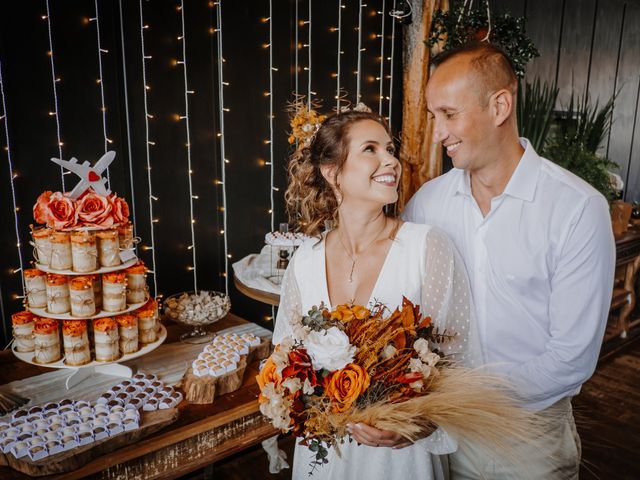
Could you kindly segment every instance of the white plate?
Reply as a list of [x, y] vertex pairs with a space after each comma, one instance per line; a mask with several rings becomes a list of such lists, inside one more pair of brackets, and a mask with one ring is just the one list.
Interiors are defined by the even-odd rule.
[[97, 270], [89, 272], [78, 272], [71, 270], [52, 270], [49, 266], [38, 263], [35, 263], [35, 268], [36, 268], [45, 272], [63, 275], [90, 275], [107, 273], [120, 270], [125, 269], [134, 265], [138, 261], [137, 257], [126, 262], [116, 266], [108, 267], [103, 267]]
[[164, 342], [167, 336], [167, 332], [165, 326], [160, 323], [160, 331], [158, 335], [158, 339], [152, 343], [143, 345], [138, 351], [130, 354], [126, 354], [115, 360], [110, 362], [104, 362], [92, 361], [86, 365], [76, 366], [68, 365], [64, 363], [64, 356], [61, 360], [47, 364], [41, 364], [33, 361], [34, 352], [19, 352], [15, 351], [15, 342], [12, 348], [13, 354], [19, 359], [27, 363], [44, 367], [53, 368], [58, 368], [75, 369], [89, 367], [93, 367], [115, 363], [121, 363], [144, 355], [154, 350]]
[[102, 310], [97, 314], [87, 317], [73, 317], [70, 313], [58, 314], [49, 313], [45, 308], [35, 308], [27, 307], [29, 311], [37, 316], [61, 320], [87, 320], [103, 318], [125, 314], [140, 308], [145, 305], [147, 301], [129, 305], [126, 310], [115, 312], [109, 312]]

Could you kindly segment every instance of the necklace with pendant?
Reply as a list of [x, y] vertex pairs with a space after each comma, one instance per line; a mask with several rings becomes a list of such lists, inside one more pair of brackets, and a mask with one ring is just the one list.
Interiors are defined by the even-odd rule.
[[352, 262], [348, 279], [348, 283], [353, 283], [353, 275], [355, 270], [356, 262], [359, 256], [365, 253], [372, 244], [378, 239], [380, 235], [386, 228], [387, 222], [386, 216], [384, 222], [382, 229], [374, 236], [373, 240], [366, 245], [357, 256], [355, 256], [349, 252], [342, 238], [341, 230], [338, 227], [338, 238], [341, 245], [343, 249]]

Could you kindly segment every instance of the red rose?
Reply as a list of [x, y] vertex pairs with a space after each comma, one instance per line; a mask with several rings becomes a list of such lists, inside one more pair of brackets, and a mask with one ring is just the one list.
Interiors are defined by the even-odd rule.
[[282, 373], [282, 378], [298, 377], [303, 383], [307, 378], [312, 386], [317, 386], [317, 382], [316, 373], [312, 365], [311, 360], [305, 349], [295, 349], [290, 351], [288, 355], [289, 359], [289, 365], [285, 367]]
[[53, 192], [49, 191], [44, 191], [38, 198], [36, 203], [33, 207], [33, 213], [35, 222], [39, 224], [43, 224], [47, 223], [49, 213], [47, 205]]
[[130, 214], [129, 207], [126, 201], [122, 198], [118, 197], [114, 194], [110, 194], [108, 197], [108, 200], [112, 208], [112, 215], [115, 223], [122, 224], [126, 223]]
[[77, 214], [78, 222], [90, 226], [109, 227], [113, 225], [114, 220], [111, 214], [112, 208], [110, 203], [107, 198], [94, 192], [90, 192], [79, 200], [77, 207]]
[[74, 201], [67, 196], [60, 192], [55, 192], [50, 197], [47, 207], [47, 226], [57, 230], [76, 226], [75, 206]]

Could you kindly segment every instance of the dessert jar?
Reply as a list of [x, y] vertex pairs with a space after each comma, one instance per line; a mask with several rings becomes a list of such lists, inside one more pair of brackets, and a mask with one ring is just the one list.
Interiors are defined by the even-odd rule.
[[125, 272], [127, 280], [126, 300], [127, 304], [133, 304], [142, 303], [146, 301], [148, 297], [148, 290], [146, 282], [146, 267], [142, 261], [138, 261], [136, 264], [126, 269]]
[[38, 318], [34, 323], [34, 342], [35, 346], [34, 363], [47, 364], [60, 360], [61, 356], [59, 329], [59, 324], [58, 320], [47, 318]]
[[71, 243], [73, 271], [84, 273], [95, 271], [98, 267], [98, 253], [97, 249], [96, 236], [95, 232], [82, 230], [71, 233]]
[[123, 355], [136, 352], [139, 348], [138, 321], [137, 316], [130, 314], [123, 314], [125, 315], [120, 315], [115, 318], [118, 324], [119, 344], [120, 351]]
[[94, 334], [95, 356], [96, 361], [112, 361], [116, 360], [120, 357], [119, 344], [118, 323], [112, 318], [109, 317], [93, 320]]
[[117, 229], [112, 229], [110, 230], [100, 231], [96, 233], [98, 246], [98, 259], [101, 267], [109, 267], [121, 265], [121, 260], [119, 254], [120, 249], [119, 242], [119, 238]]
[[40, 264], [46, 266], [50, 266], [51, 256], [51, 249], [50, 238], [52, 230], [46, 227], [40, 228], [34, 228], [32, 225], [32, 230], [31, 232], [34, 249], [34, 259]]
[[28, 305], [33, 308], [45, 308], [47, 305], [46, 282], [46, 273], [37, 269], [24, 269], [24, 276]]
[[65, 362], [67, 365], [76, 366], [84, 365], [91, 362], [91, 356], [87, 324], [87, 320], [64, 320], [62, 325], [63, 341], [63, 345], [65, 356]]
[[126, 274], [123, 272], [111, 272], [102, 275], [102, 310], [110, 312], [119, 312], [126, 309]]
[[37, 318], [31, 312], [25, 311], [19, 312], [12, 315], [12, 322], [13, 336], [16, 347], [14, 348], [19, 352], [33, 352], [35, 347], [34, 338], [34, 323]]
[[70, 233], [61, 231], [52, 231], [50, 236], [51, 258], [49, 266], [53, 270], [68, 270], [72, 268], [72, 255]]
[[69, 285], [70, 296], [71, 314], [74, 317], [86, 318], [95, 315], [96, 311], [95, 301], [93, 289], [93, 282], [91, 276], [76, 276], [71, 278]]
[[68, 281], [68, 277], [57, 274], [49, 273], [46, 277], [47, 310], [49, 313], [56, 314], [62, 314], [69, 313], [71, 308], [70, 303], [70, 294]]

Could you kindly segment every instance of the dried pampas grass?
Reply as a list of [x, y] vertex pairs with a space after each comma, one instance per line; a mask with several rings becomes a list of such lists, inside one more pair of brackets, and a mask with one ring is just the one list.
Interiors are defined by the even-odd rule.
[[365, 423], [380, 429], [393, 431], [412, 441], [424, 436], [424, 432], [433, 430], [434, 425], [440, 427], [454, 438], [472, 442], [490, 451], [500, 451], [503, 457], [515, 456], [516, 445], [538, 438], [545, 430], [545, 426], [552, 420], [518, 406], [515, 393], [503, 379], [482, 372], [458, 367], [450, 367], [441, 370], [428, 387], [428, 394], [397, 403], [380, 402], [361, 408], [354, 408], [342, 414], [326, 411], [326, 423], [338, 436], [347, 435], [347, 423]]

